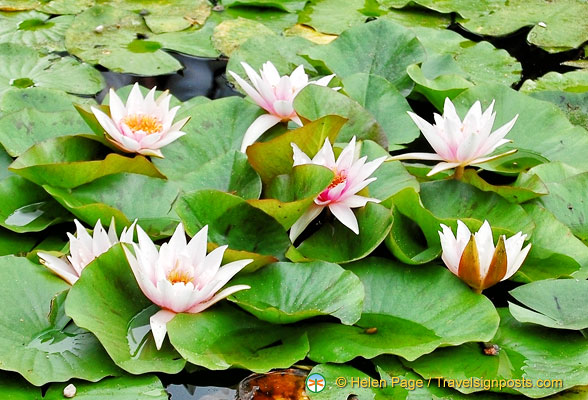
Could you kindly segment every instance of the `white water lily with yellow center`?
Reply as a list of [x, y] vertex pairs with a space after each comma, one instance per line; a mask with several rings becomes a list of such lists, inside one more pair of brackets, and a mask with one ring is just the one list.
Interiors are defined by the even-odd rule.
[[[67, 232], [69, 239], [70, 254], [65, 258], [59, 258], [47, 253], [43, 252], [38, 253], [41, 263], [67, 282], [72, 285], [78, 280], [84, 268], [96, 258], [107, 251], [114, 245], [119, 242], [116, 232], [114, 218], [113, 218], [107, 232], [103, 227], [100, 220], [98, 220], [91, 236], [78, 220], [74, 220], [77, 230], [75, 236]], [[129, 243], [133, 242], [134, 229], [136, 221], [128, 228], [124, 228], [120, 237], [120, 242]]]
[[504, 138], [514, 125], [518, 117], [518, 113], [511, 121], [491, 133], [496, 116], [496, 112], [493, 112], [494, 100], [483, 113], [480, 101], [476, 101], [467, 113], [462, 123], [456, 111], [455, 107], [449, 98], [445, 98], [444, 115], [434, 114], [435, 124], [431, 124], [419, 116], [411, 112], [408, 113], [436, 153], [407, 153], [392, 157], [391, 160], [403, 160], [412, 159], [441, 161], [426, 175], [430, 176], [442, 171], [454, 168], [462, 168], [468, 165], [474, 165], [484, 163], [515, 152], [517, 150], [511, 150], [498, 155], [490, 155], [495, 149], [511, 141]]
[[138, 284], [145, 296], [162, 309], [150, 318], [150, 324], [157, 348], [160, 349], [167, 333], [167, 324], [178, 313], [198, 313], [236, 292], [251, 288], [246, 285], [236, 285], [220, 290], [240, 271], [253, 260], [248, 259], [231, 262], [221, 267], [222, 258], [227, 246], [218, 247], [207, 255], [207, 225], [202, 229], [187, 243], [183, 225], [180, 223], [169, 241], [158, 249], [141, 227], [137, 226], [138, 244], [133, 244], [134, 254], [126, 247], [125, 252]]
[[442, 259], [450, 271], [479, 293], [483, 290], [509, 278], [520, 268], [531, 248], [531, 244], [522, 248], [527, 235], [520, 232], [507, 239], [504, 235], [500, 236], [498, 243], [494, 246], [492, 231], [489, 222], [485, 220], [478, 232], [473, 235], [463, 221], [457, 220], [457, 233], [454, 237], [452, 230], [448, 226], [441, 224], [442, 232], [439, 232], [442, 249]]
[[295, 222], [290, 231], [290, 238], [293, 242], [311, 222], [327, 207], [338, 220], [356, 234], [359, 234], [359, 226], [352, 209], [365, 206], [369, 202], [379, 203], [380, 200], [356, 194], [378, 178], [370, 177], [377, 168], [385, 161], [387, 157], [381, 157], [367, 163], [367, 155], [358, 159], [356, 155], [356, 137], [352, 139], [342, 151], [336, 160], [331, 143], [326, 139], [322, 148], [311, 160], [296, 144], [291, 143], [293, 150], [294, 166], [309, 164], [319, 165], [329, 168], [334, 174], [334, 178], [327, 188], [322, 191], [308, 210]]
[[228, 71], [240, 86], [251, 98], [257, 104], [267, 112], [256, 119], [246, 131], [241, 147], [241, 152], [245, 152], [247, 147], [252, 144], [265, 132], [280, 122], [294, 121], [299, 127], [303, 125], [293, 106], [293, 102], [298, 93], [309, 84], [327, 86], [335, 75], [330, 75], [311, 82], [304, 70], [304, 66], [300, 65], [289, 75], [281, 76], [273, 64], [269, 61], [264, 63], [259, 74], [249, 65], [245, 61], [241, 63], [250, 80], [252, 85], [233, 72]]
[[175, 123], [173, 121], [180, 106], [169, 108], [171, 97], [167, 91], [163, 93], [155, 100], [155, 87], [150, 90], [143, 99], [139, 86], [135, 84], [132, 89], [125, 105], [112, 88], [109, 93], [110, 101], [110, 116], [93, 106], [92, 111], [106, 133], [107, 139], [119, 149], [126, 152], [159, 157], [164, 157], [160, 149], [186, 134], [180, 130], [190, 118], [185, 118]]

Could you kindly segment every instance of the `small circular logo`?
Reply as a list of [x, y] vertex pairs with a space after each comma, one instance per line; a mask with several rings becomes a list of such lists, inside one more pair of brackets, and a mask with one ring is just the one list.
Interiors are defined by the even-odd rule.
[[326, 384], [325, 379], [325, 378], [321, 375], [317, 373], [312, 373], [314, 374], [309, 375], [306, 380], [306, 387], [310, 392], [314, 393], [318, 393], [325, 389]]

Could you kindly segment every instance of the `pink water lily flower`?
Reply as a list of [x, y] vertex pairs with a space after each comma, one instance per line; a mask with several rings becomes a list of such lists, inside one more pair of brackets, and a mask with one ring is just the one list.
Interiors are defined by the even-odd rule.
[[259, 74], [249, 65], [245, 61], [241, 63], [253, 86], [232, 71], [228, 71], [245, 92], [261, 107], [269, 113], [258, 117], [246, 131], [241, 147], [241, 152], [245, 152], [246, 148], [253, 143], [266, 131], [280, 122], [292, 121], [302, 127], [302, 123], [293, 107], [293, 100], [301, 90], [309, 84], [327, 86], [335, 75], [330, 75], [314, 81], [310, 82], [303, 65], [299, 65], [290, 76], [281, 76], [273, 64], [269, 61], [264, 64]]
[[[65, 258], [59, 258], [47, 253], [43, 252], [38, 253], [41, 263], [51, 270], [67, 282], [72, 285], [78, 280], [84, 268], [96, 258], [107, 251], [115, 244], [119, 242], [116, 232], [114, 219], [113, 217], [107, 233], [102, 225], [100, 220], [98, 220], [91, 236], [78, 220], [74, 220], [77, 229], [76, 236], [68, 233], [70, 249], [70, 255]], [[132, 243], [136, 221], [128, 228], [124, 228], [120, 237], [120, 242]]]
[[442, 259], [450, 271], [478, 292], [509, 278], [520, 268], [531, 248], [531, 243], [523, 249], [522, 247], [527, 236], [521, 232], [507, 239], [504, 235], [500, 236], [497, 246], [494, 246], [492, 231], [489, 222], [485, 220], [478, 232], [472, 234], [468, 228], [462, 221], [458, 220], [457, 236], [454, 236], [452, 230], [448, 226], [441, 224], [442, 232], [439, 232], [442, 249]]
[[443, 116], [434, 113], [435, 124], [432, 125], [422, 118], [411, 112], [407, 112], [419, 128], [433, 149], [436, 153], [409, 153], [391, 157], [392, 160], [418, 159], [423, 160], [437, 160], [441, 161], [426, 175], [430, 176], [445, 170], [470, 165], [480, 164], [517, 151], [512, 150], [499, 155], [489, 156], [496, 148], [511, 141], [504, 138], [514, 125], [518, 117], [518, 113], [511, 121], [491, 133], [496, 114], [493, 110], [494, 100], [483, 113], [480, 101], [476, 101], [467, 113], [462, 123], [451, 100], [446, 97]]
[[110, 100], [110, 116], [92, 106], [92, 111], [106, 133], [107, 139], [122, 151], [158, 157], [163, 157], [160, 148], [186, 134], [180, 130], [190, 118], [185, 118], [175, 123], [173, 121], [180, 106], [169, 109], [171, 97], [167, 91], [163, 92], [157, 99], [154, 98], [156, 87], [152, 88], [144, 98], [136, 82], [129, 95], [125, 106], [113, 89], [109, 91]]
[[320, 150], [311, 160], [296, 144], [291, 143], [294, 153], [294, 166], [309, 164], [321, 165], [332, 170], [335, 175], [330, 185], [318, 195], [309, 209], [295, 222], [290, 231], [290, 238], [293, 242], [311, 222], [327, 207], [338, 220], [356, 234], [360, 234], [357, 219], [351, 209], [365, 206], [369, 202], [379, 203], [380, 200], [357, 195], [356, 194], [378, 178], [369, 178], [372, 174], [385, 160], [385, 156], [366, 163], [367, 156], [356, 159], [356, 140], [354, 136], [348, 145], [344, 148], [336, 161], [333, 150], [328, 138]]
[[139, 286], [146, 297], [162, 308], [149, 319], [157, 349], [161, 348], [167, 332], [167, 324], [178, 313], [199, 313], [219, 301], [238, 291], [251, 288], [246, 285], [236, 285], [221, 290], [231, 278], [253, 260], [248, 259], [235, 261], [220, 267], [227, 246], [221, 246], [206, 255], [208, 226], [203, 227], [188, 243], [182, 223], [180, 223], [169, 241], [161, 246], [159, 250], [140, 226], [137, 226], [138, 244], [133, 244], [135, 254], [125, 247], [126, 255]]

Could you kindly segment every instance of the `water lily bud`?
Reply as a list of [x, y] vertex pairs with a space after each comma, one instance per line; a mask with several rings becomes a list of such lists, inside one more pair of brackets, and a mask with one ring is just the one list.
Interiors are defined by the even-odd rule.
[[483, 290], [509, 278], [519, 269], [531, 248], [531, 243], [522, 249], [526, 235], [519, 232], [508, 239], [502, 234], [495, 248], [491, 228], [486, 220], [478, 232], [472, 234], [464, 223], [458, 219], [458, 227], [456, 237], [448, 226], [441, 224], [442, 232], [439, 232], [443, 252], [442, 258], [449, 270], [479, 293]]

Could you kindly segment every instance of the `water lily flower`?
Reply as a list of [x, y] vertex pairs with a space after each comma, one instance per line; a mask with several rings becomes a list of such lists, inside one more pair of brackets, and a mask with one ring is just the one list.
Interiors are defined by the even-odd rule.
[[246, 131], [241, 147], [241, 152], [245, 152], [246, 148], [253, 143], [266, 131], [280, 122], [294, 121], [299, 126], [303, 125], [293, 107], [293, 100], [301, 90], [309, 84], [313, 84], [326, 87], [335, 75], [330, 75], [314, 81], [310, 82], [303, 65], [299, 65], [290, 76], [281, 76], [273, 64], [268, 61], [263, 66], [259, 75], [251, 66], [244, 62], [241, 63], [253, 86], [232, 71], [228, 71], [245, 92], [261, 107], [269, 113], [258, 117]]
[[336, 160], [330, 143], [327, 138], [320, 151], [311, 160], [296, 144], [291, 143], [293, 150], [294, 166], [309, 164], [321, 165], [332, 170], [335, 175], [330, 185], [318, 195], [309, 209], [295, 222], [290, 231], [290, 238], [293, 242], [311, 222], [327, 207], [340, 222], [355, 233], [359, 235], [359, 228], [357, 220], [351, 208], [363, 207], [369, 202], [380, 203], [378, 199], [365, 197], [356, 194], [378, 178], [369, 178], [372, 174], [385, 160], [385, 156], [366, 163], [367, 156], [356, 159], [356, 140], [354, 136]]
[[110, 88], [110, 116], [95, 107], [90, 108], [105, 131], [107, 139], [119, 149], [126, 152], [159, 157], [163, 157], [160, 148], [186, 134], [180, 130], [190, 118], [185, 118], [175, 123], [173, 121], [180, 106], [169, 109], [171, 97], [167, 91], [163, 92], [157, 99], [154, 98], [156, 87], [152, 88], [144, 98], [141, 93], [138, 84], [134, 84], [125, 106], [114, 90]]
[[[112, 219], [107, 233], [102, 225], [100, 220], [97, 221], [91, 236], [78, 220], [74, 220], [77, 229], [76, 236], [68, 233], [70, 250], [70, 255], [65, 259], [56, 257], [50, 254], [43, 252], [38, 253], [41, 263], [51, 270], [67, 282], [72, 285], [78, 280], [84, 268], [96, 258], [108, 250], [119, 241], [116, 233], [114, 217]], [[121, 242], [132, 243], [136, 221], [128, 228], [124, 228], [120, 237]]]
[[442, 231], [439, 232], [442, 249], [442, 259], [450, 271], [479, 293], [485, 289], [511, 277], [521, 266], [531, 247], [531, 243], [522, 249], [525, 240], [527, 235], [520, 232], [508, 239], [502, 234], [495, 249], [490, 224], [485, 220], [478, 232], [472, 234], [468, 228], [462, 221], [458, 220], [457, 236], [454, 236], [452, 230], [448, 226], [441, 224]]
[[480, 101], [476, 101], [467, 113], [463, 121], [461, 121], [451, 100], [446, 97], [443, 116], [434, 113], [435, 124], [432, 125], [414, 113], [407, 112], [419, 128], [436, 153], [409, 153], [391, 157], [392, 160], [418, 159], [423, 160], [437, 160], [441, 161], [426, 175], [430, 176], [442, 171], [457, 167], [460, 172], [465, 166], [480, 164], [516, 152], [512, 150], [499, 155], [489, 156], [496, 148], [511, 141], [504, 138], [514, 125], [518, 117], [518, 114], [509, 122], [491, 133], [496, 114], [493, 110], [494, 100], [483, 113]]
[[221, 246], [206, 255], [208, 226], [203, 227], [187, 244], [183, 225], [180, 223], [169, 241], [161, 246], [159, 250], [140, 226], [137, 225], [138, 245], [134, 243], [134, 256], [128, 248], [124, 249], [128, 260], [139, 286], [146, 297], [162, 309], [150, 317], [150, 324], [157, 348], [160, 349], [167, 332], [167, 324], [178, 313], [199, 313], [219, 301], [238, 291], [251, 288], [246, 285], [235, 285], [219, 291], [233, 276], [254, 260], [250, 259], [235, 261], [220, 267], [227, 246]]

